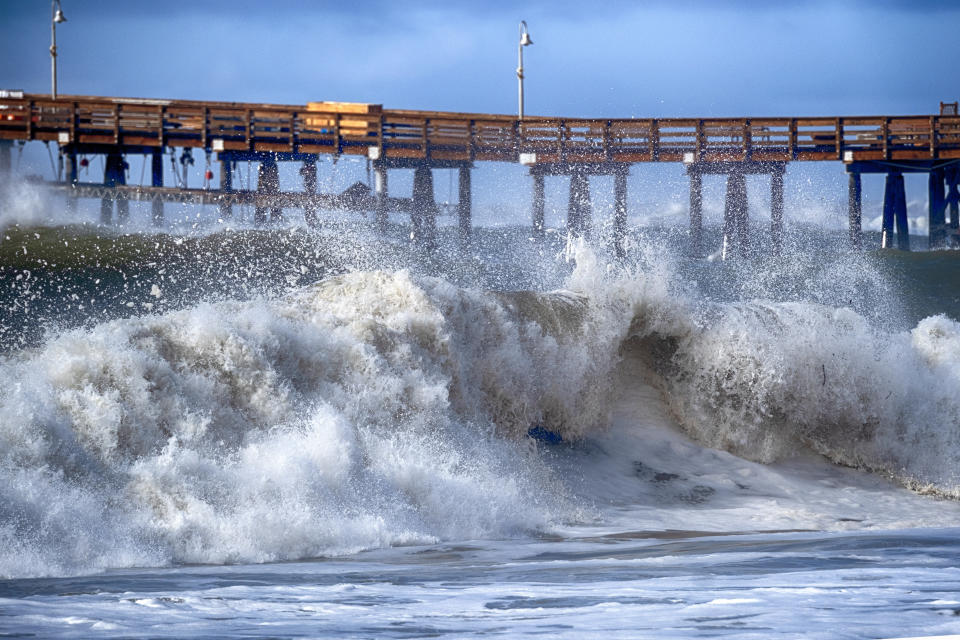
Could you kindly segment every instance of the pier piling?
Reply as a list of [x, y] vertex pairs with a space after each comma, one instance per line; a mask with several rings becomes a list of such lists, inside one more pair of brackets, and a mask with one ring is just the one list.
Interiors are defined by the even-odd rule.
[[[163, 187], [163, 151], [161, 147], [152, 151], [151, 156], [151, 184], [155, 187]], [[151, 203], [153, 224], [158, 226], [163, 223], [164, 215], [164, 202], [158, 197], [154, 197]]]
[[382, 233], [386, 231], [388, 217], [387, 212], [388, 186], [388, 172], [386, 167], [378, 164], [374, 166], [375, 209], [374, 214], [375, 224], [378, 230]]
[[303, 180], [304, 190], [304, 217], [307, 224], [312, 227], [318, 226], [317, 207], [317, 188], [318, 184], [316, 158], [309, 158], [304, 161], [300, 171]]
[[850, 172], [848, 175], [848, 210], [849, 242], [853, 248], [858, 249], [862, 247], [862, 185], [861, 174], [858, 172]]
[[460, 243], [464, 244], [468, 242], [472, 231], [472, 199], [471, 168], [466, 166], [461, 166], [458, 170], [458, 228]]
[[703, 230], [702, 211], [702, 175], [698, 172], [690, 171], [688, 167], [689, 185], [690, 223], [690, 253], [694, 256], [699, 256], [702, 252], [702, 234]]
[[536, 173], [532, 175], [533, 181], [532, 214], [532, 228], [534, 237], [539, 238], [543, 238], [545, 230], [545, 179], [543, 174]]
[[[279, 171], [275, 155], [268, 154], [259, 162], [257, 189], [258, 193], [273, 195], [279, 193]], [[270, 221], [279, 221], [282, 217], [282, 207], [268, 207], [259, 203], [255, 206], [254, 223], [258, 225], [267, 224], [267, 209], [270, 208]]]
[[432, 169], [427, 164], [415, 167], [413, 185], [413, 198], [411, 216], [415, 242], [422, 244], [428, 248], [432, 248], [435, 242], [437, 207], [434, 196]]
[[592, 214], [591, 209], [589, 180], [588, 176], [584, 171], [575, 170], [570, 173], [570, 182], [567, 226], [571, 233], [578, 236], [589, 237], [590, 231]]
[[945, 177], [943, 168], [930, 170], [928, 178], [928, 227], [929, 249], [945, 248], [947, 239], [946, 210]]
[[722, 252], [722, 257], [725, 260], [733, 255], [734, 246], [741, 257], [745, 257], [749, 252], [748, 223], [746, 183], [744, 174], [738, 171], [734, 171], [728, 174], [724, 214]]
[[901, 250], [908, 251], [910, 247], [904, 183], [902, 172], [895, 170], [887, 172], [883, 208], [881, 248], [894, 248], [894, 227], [896, 231], [896, 247]]
[[4, 178], [12, 172], [12, 150], [13, 142], [10, 140], [0, 140], [0, 179]]
[[885, 185], [881, 226], [881, 248], [893, 248], [894, 244], [894, 238], [893, 234], [894, 224], [894, 210], [895, 202], [893, 173], [888, 173], [885, 179]]
[[960, 226], [960, 164], [954, 164], [945, 169], [946, 193], [946, 200], [945, 205], [949, 210], [949, 226], [956, 242], [956, 235]]
[[626, 254], [624, 245], [627, 227], [627, 171], [624, 167], [624, 169], [614, 174], [614, 206], [613, 229], [613, 242], [615, 255], [619, 258], [624, 258]]
[[[114, 202], [116, 202], [116, 223], [125, 224], [129, 216], [129, 202], [125, 196], [116, 192], [111, 195], [104, 195], [101, 200], [101, 223], [110, 225], [113, 216]], [[105, 159], [104, 168], [104, 186], [113, 187], [126, 184], [125, 162], [122, 155], [118, 153], [108, 153]]]
[[[219, 167], [220, 191], [225, 195], [233, 192], [233, 176], [234, 162], [229, 158], [224, 158], [222, 154], [218, 155]], [[227, 199], [221, 199], [218, 205], [219, 215], [221, 219], [226, 220], [232, 218], [232, 205]]]
[[774, 171], [771, 175], [771, 250], [776, 254], [781, 253], [783, 241], [783, 221], [784, 193], [783, 172], [778, 172]]

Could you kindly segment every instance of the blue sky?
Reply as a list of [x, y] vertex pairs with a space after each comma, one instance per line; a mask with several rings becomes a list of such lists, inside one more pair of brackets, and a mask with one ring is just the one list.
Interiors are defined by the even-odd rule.
[[[960, 89], [960, 69], [956, 68], [960, 3], [951, 1], [771, 2], [674, 0], [669, 2], [408, 2], [182, 1], [61, 0], [69, 21], [58, 29], [61, 92], [72, 93], [298, 103], [320, 99], [380, 102], [390, 107], [506, 112], [515, 111], [517, 22], [526, 18], [535, 44], [525, 50], [527, 112], [577, 116], [638, 116], [843, 115], [932, 112], [940, 99], [956, 99]], [[0, 86], [49, 92], [49, 6], [43, 0], [0, 0], [4, 37], [0, 42]]]
[[[199, 1], [61, 0], [68, 22], [58, 27], [61, 93], [300, 103], [315, 100], [382, 102], [386, 107], [512, 113], [516, 110], [516, 49], [519, 19], [526, 19], [535, 44], [525, 50], [527, 114], [593, 117], [923, 114], [936, 112], [939, 101], [960, 99], [960, 69], [957, 64], [960, 3], [948, 0], [793, 2], [679, 0], [639, 2], [413, 2]], [[49, 92], [49, 6], [44, 0], [0, 0], [0, 88], [21, 88], [29, 92]], [[645, 172], [660, 184], [666, 179], [670, 198], [685, 198], [679, 166]], [[839, 184], [844, 179], [841, 167], [789, 170], [788, 181], [809, 185], [809, 176], [826, 175]]]

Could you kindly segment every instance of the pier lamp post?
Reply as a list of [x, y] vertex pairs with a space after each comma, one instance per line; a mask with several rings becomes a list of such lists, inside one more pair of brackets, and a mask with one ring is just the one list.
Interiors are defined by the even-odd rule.
[[533, 44], [528, 31], [526, 22], [521, 20], [519, 25], [520, 37], [518, 47], [518, 63], [517, 74], [519, 86], [519, 120], [522, 120], [524, 115], [524, 93], [523, 54], [523, 47], [528, 46]]
[[56, 25], [67, 21], [62, 11], [60, 4], [60, 0], [52, 0], [51, 9], [51, 32], [52, 40], [50, 48], [52, 77], [52, 88], [51, 95], [52, 99], [56, 99], [57, 95], [57, 58], [56, 35]]

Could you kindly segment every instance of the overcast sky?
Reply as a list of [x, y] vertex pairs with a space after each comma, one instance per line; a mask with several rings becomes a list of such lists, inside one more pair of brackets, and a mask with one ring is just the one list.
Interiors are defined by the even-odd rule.
[[[934, 112], [940, 100], [956, 100], [960, 91], [959, 65], [960, 2], [918, 0], [841, 2], [680, 0], [644, 2], [384, 2], [222, 1], [61, 0], [68, 22], [58, 28], [61, 93], [295, 103], [322, 99], [377, 102], [393, 107], [513, 113], [516, 108], [516, 48], [519, 19], [527, 20], [535, 44], [525, 50], [527, 112], [548, 115], [623, 116], [860, 115]], [[4, 35], [0, 42], [0, 87], [49, 92], [49, 6], [44, 0], [0, 0]]]
[[[302, 104], [318, 99], [382, 103], [389, 108], [515, 113], [517, 100], [516, 65], [519, 20], [526, 19], [534, 44], [525, 49], [526, 114], [590, 117], [885, 115], [936, 113], [940, 102], [960, 99], [960, 0], [869, 0], [849, 1], [671, 0], [640, 2], [510, 2], [503, 0], [460, 2], [237, 0], [61, 0], [68, 22], [59, 26], [60, 93]], [[0, 87], [47, 94], [50, 89], [50, 6], [46, 0], [0, 0]], [[792, 163], [787, 174], [787, 216], [806, 217], [810, 199], [827, 198], [834, 204], [819, 208], [844, 225], [845, 176], [839, 163]], [[678, 164], [634, 169], [631, 212], [686, 211], [686, 180]], [[520, 167], [492, 169], [477, 173], [475, 200], [491, 202], [490, 210], [527, 218], [529, 187]], [[47, 172], [49, 161], [40, 146], [23, 156], [25, 171]], [[879, 215], [880, 183], [865, 184], [865, 216]], [[919, 208], [927, 196], [919, 178], [912, 178], [907, 197]], [[723, 183], [713, 180], [707, 215], [718, 215]], [[547, 186], [559, 217], [565, 208], [563, 185]], [[503, 175], [518, 187], [506, 194]], [[604, 186], [595, 197], [610, 199]], [[761, 199], [767, 186], [754, 185]], [[391, 186], [403, 189], [403, 176]]]

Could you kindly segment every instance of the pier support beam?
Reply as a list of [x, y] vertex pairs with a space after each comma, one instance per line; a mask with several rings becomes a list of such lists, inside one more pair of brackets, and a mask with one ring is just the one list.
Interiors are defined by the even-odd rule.
[[945, 173], [946, 189], [946, 200], [945, 204], [949, 211], [949, 226], [953, 233], [955, 241], [957, 240], [956, 234], [960, 225], [960, 165], [954, 164], [946, 169]]
[[702, 253], [702, 234], [703, 230], [702, 211], [702, 175], [697, 172], [688, 172], [689, 178], [690, 227], [690, 253], [694, 256], [700, 256]]
[[[222, 155], [218, 157], [219, 163], [220, 188], [223, 193], [229, 193], [233, 192], [233, 174], [234, 164], [232, 160], [228, 158], [223, 158]], [[224, 220], [231, 219], [233, 214], [232, 205], [229, 201], [221, 200], [218, 205], [219, 213], [220, 218]]]
[[907, 252], [910, 248], [903, 174], [898, 171], [892, 171], [887, 174], [886, 180], [882, 224], [882, 239], [881, 244], [883, 248], [892, 248], [894, 244], [893, 232], [896, 227], [896, 247]]
[[458, 225], [459, 239], [462, 244], [466, 244], [470, 239], [472, 228], [472, 183], [471, 168], [463, 166], [458, 169]]
[[[784, 197], [783, 172], [773, 172], [771, 175], [771, 248], [774, 254], [780, 254], [782, 250], [783, 240], [783, 219]], [[746, 217], [746, 210], [743, 215]]]
[[[125, 224], [129, 216], [129, 203], [126, 197], [115, 192], [110, 196], [104, 196], [101, 201], [101, 223], [110, 224], [112, 220], [113, 205], [116, 201], [116, 220], [118, 224]], [[125, 163], [122, 155], [118, 153], [110, 153], [106, 156], [104, 168], [104, 186], [113, 187], [126, 184]]]
[[749, 254], [748, 221], [748, 207], [745, 177], [743, 173], [733, 172], [728, 175], [725, 203], [723, 230], [722, 258], [725, 260], [733, 255], [734, 247], [742, 258]]
[[9, 140], [0, 140], [0, 180], [1, 180], [8, 176], [12, 171], [12, 153], [13, 141]]
[[436, 235], [436, 224], [437, 206], [434, 199], [433, 178], [432, 169], [428, 166], [417, 166], [414, 172], [412, 212], [411, 216], [413, 225], [414, 241], [431, 250], [435, 245]]
[[584, 172], [574, 170], [570, 175], [570, 185], [567, 226], [571, 233], [578, 236], [589, 237], [590, 233], [592, 214], [591, 210], [589, 180], [588, 175]]
[[67, 192], [66, 205], [67, 210], [70, 215], [75, 215], [77, 211], [78, 205], [76, 194], [76, 188], [79, 182], [78, 171], [78, 163], [77, 154], [75, 148], [69, 147], [65, 149], [61, 147], [61, 154], [66, 155], [66, 177], [67, 183], [73, 188]]
[[312, 227], [318, 226], [317, 207], [316, 193], [318, 184], [317, 173], [316, 159], [308, 159], [303, 162], [300, 172], [303, 179], [304, 189], [304, 215], [306, 223]]
[[[277, 162], [275, 156], [270, 154], [260, 161], [258, 168], [258, 176], [257, 189], [258, 193], [269, 194], [275, 194], [279, 192], [279, 174]], [[262, 225], [267, 223], [267, 210], [270, 209], [270, 222], [279, 221], [282, 217], [282, 209], [278, 207], [270, 207], [259, 205], [255, 207], [254, 220], [255, 224]]]
[[66, 157], [66, 183], [74, 186], [78, 184], [78, 163], [76, 151], [70, 148], [62, 150], [62, 154]]
[[544, 238], [545, 228], [545, 179], [543, 174], [533, 174], [532, 221], [532, 228], [534, 237], [540, 239]]
[[374, 174], [375, 206], [374, 216], [375, 224], [378, 230], [382, 233], [386, 231], [388, 217], [387, 213], [388, 193], [388, 173], [387, 168], [381, 165], [374, 165]]
[[945, 248], [947, 239], [946, 210], [945, 175], [944, 169], [932, 169], [928, 177], [928, 241], [930, 249]]
[[861, 174], [858, 172], [850, 172], [848, 175], [848, 208], [849, 242], [853, 248], [858, 249], [862, 248], [862, 187]]
[[[151, 182], [153, 187], [163, 187], [163, 148], [158, 148], [152, 151], [151, 158]], [[152, 218], [153, 224], [158, 226], [163, 223], [164, 215], [164, 203], [159, 197], [155, 197], [152, 201]]]
[[893, 182], [893, 173], [888, 173], [885, 180], [885, 185], [882, 214], [881, 227], [881, 248], [893, 248], [894, 244], [894, 238], [893, 234], [894, 224], [894, 210], [895, 200]]
[[721, 161], [699, 162], [685, 160], [687, 174], [690, 178], [690, 217], [691, 253], [696, 256], [703, 250], [702, 239], [702, 175], [726, 175], [727, 179], [722, 232], [721, 254], [724, 260], [731, 257], [735, 252], [741, 256], [748, 256], [752, 250], [749, 232], [748, 200], [746, 175], [770, 175], [771, 211], [770, 215], [771, 253], [777, 253], [782, 249], [784, 195], [783, 190], [783, 179], [787, 163], [778, 161]]
[[615, 255], [619, 258], [624, 258], [626, 254], [624, 245], [627, 227], [627, 181], [628, 171], [625, 169], [614, 174], [614, 208], [613, 231], [613, 242]]

